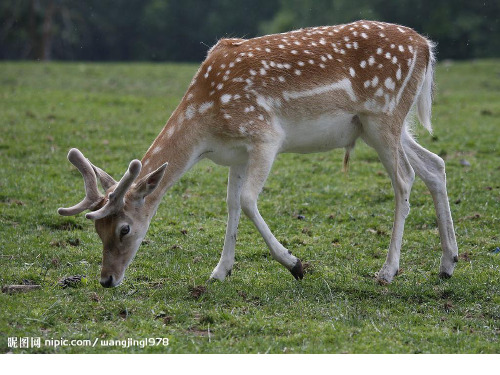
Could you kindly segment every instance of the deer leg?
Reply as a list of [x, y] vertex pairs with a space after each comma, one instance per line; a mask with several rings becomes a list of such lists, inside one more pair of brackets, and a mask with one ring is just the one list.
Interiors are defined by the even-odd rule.
[[303, 279], [303, 268], [300, 260], [294, 256], [277, 240], [260, 214], [257, 205], [257, 200], [267, 178], [276, 155], [277, 147], [269, 144], [255, 146], [250, 156], [245, 180], [243, 184], [241, 195], [241, 204], [243, 211], [246, 215], [254, 224], [264, 239], [270, 251], [272, 257], [288, 269], [296, 279]]
[[446, 184], [445, 165], [443, 160], [438, 155], [434, 154], [421, 146], [406, 133], [404, 133], [402, 138], [403, 146], [411, 164], [417, 174], [424, 182], [428, 188], [432, 196], [436, 212], [441, 243], [443, 253], [442, 254], [440, 268], [440, 276], [446, 278], [451, 277], [458, 259], [458, 248], [456, 240], [447, 193]]
[[210, 278], [222, 281], [226, 276], [230, 275], [234, 263], [237, 232], [241, 210], [240, 196], [246, 170], [246, 165], [230, 166], [228, 182], [227, 195], [228, 218], [225, 238], [223, 250], [219, 262], [213, 271]]
[[364, 127], [363, 138], [367, 144], [375, 148], [381, 160], [391, 179], [395, 195], [395, 207], [394, 220], [391, 239], [387, 256], [386, 261], [377, 275], [377, 279], [383, 283], [390, 283], [399, 270], [400, 253], [404, 229], [405, 220], [410, 211], [409, 198], [415, 174], [409, 162], [405, 153], [399, 137], [390, 133], [380, 131], [380, 127], [376, 124]]

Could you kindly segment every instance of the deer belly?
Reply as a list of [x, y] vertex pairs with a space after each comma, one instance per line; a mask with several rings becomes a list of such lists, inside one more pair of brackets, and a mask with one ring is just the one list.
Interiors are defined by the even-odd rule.
[[356, 115], [347, 113], [333, 115], [323, 115], [317, 118], [311, 119], [303, 119], [298, 120], [282, 119], [279, 122], [285, 134], [285, 138], [280, 152], [312, 153], [317, 152], [326, 151], [337, 148], [343, 148], [352, 145], [362, 132], [362, 128], [359, 119]]
[[203, 154], [203, 156], [211, 160], [215, 163], [219, 165], [228, 166], [241, 164], [245, 164], [248, 160], [248, 156], [247, 147], [240, 142], [223, 142], [211, 141], [207, 147], [208, 151]]

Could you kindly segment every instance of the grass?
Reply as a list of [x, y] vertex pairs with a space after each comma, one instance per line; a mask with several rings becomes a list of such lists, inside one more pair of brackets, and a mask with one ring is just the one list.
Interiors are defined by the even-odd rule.
[[[74, 203], [83, 196], [82, 178], [66, 159], [68, 148], [79, 147], [93, 162], [119, 179], [131, 159], [142, 157], [183, 94], [197, 67], [193, 65], [147, 64], [29, 63], [0, 63], [1, 128], [0, 139], [0, 285], [37, 283], [42, 289], [20, 294], [0, 294], [0, 351], [19, 353], [374, 353], [498, 353], [500, 326], [500, 255], [493, 251], [500, 246], [500, 99], [499, 60], [443, 64], [438, 67], [433, 137], [420, 128], [416, 131], [422, 145], [446, 158], [448, 187], [461, 258], [453, 278], [441, 281], [437, 275], [441, 249], [431, 197], [419, 179], [414, 185], [402, 252], [401, 273], [391, 285], [379, 286], [373, 276], [384, 262], [392, 225], [393, 195], [390, 183], [374, 151], [359, 142], [348, 175], [342, 174], [342, 151], [310, 155], [280, 155], [260, 199], [260, 211], [278, 238], [309, 266], [304, 279], [300, 283], [271, 258], [261, 237], [245, 217], [240, 225], [235, 268], [227, 281], [210, 284], [206, 293], [198, 293], [196, 287], [205, 284], [222, 250], [226, 214], [225, 197], [227, 169], [202, 161], [183, 177], [166, 195], [146, 239], [120, 288], [106, 290], [99, 285], [101, 245], [91, 222], [82, 216], [64, 218], [57, 215], [56, 208]], [[125, 347], [45, 346], [46, 339], [139, 339], [169, 337], [169, 346]], [[40, 348], [8, 348], [8, 337], [41, 337]], [[57, 281], [72, 275], [87, 275], [76, 287], [62, 288]]]

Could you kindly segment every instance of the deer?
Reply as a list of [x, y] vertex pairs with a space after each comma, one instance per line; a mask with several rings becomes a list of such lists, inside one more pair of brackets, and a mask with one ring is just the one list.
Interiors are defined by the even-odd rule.
[[[398, 272], [405, 220], [410, 210], [410, 192], [416, 175], [421, 178], [429, 190], [435, 207], [442, 250], [439, 277], [451, 277], [458, 259], [458, 251], [446, 186], [445, 164], [442, 158], [419, 145], [413, 137], [410, 126], [415, 113], [422, 126], [432, 133], [431, 118], [434, 71], [434, 44], [411, 28], [377, 21], [359, 21], [335, 26], [313, 27], [248, 39], [221, 38], [208, 52], [179, 104], [141, 160], [131, 161], [126, 172], [118, 182], [103, 170], [94, 165], [76, 148], [69, 150], [68, 159], [84, 177], [85, 198], [73, 207], [57, 209], [60, 215], [75, 215], [87, 210], [85, 217], [93, 221], [103, 246], [100, 285], [114, 288], [122, 282], [126, 270], [137, 252], [163, 197], [170, 187], [200, 160], [207, 159], [229, 168], [227, 191], [227, 227], [221, 256], [209, 279], [223, 281], [232, 271], [235, 260], [235, 247], [241, 211], [251, 220], [269, 248], [271, 256], [300, 280], [304, 275], [303, 262], [277, 240], [259, 212], [257, 201], [277, 155], [283, 153], [313, 153], [345, 148], [344, 167], [348, 165], [351, 152], [359, 138], [375, 150], [390, 178], [394, 192], [395, 206], [392, 233], [386, 260], [375, 278], [382, 283], [391, 283]], [[98, 179], [105, 193], [98, 189]]]

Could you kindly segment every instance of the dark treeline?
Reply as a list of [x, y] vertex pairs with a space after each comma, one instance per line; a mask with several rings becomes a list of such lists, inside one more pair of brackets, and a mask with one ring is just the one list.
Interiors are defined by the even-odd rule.
[[0, 59], [78, 60], [109, 60], [200, 61], [205, 57], [208, 48], [220, 37], [250, 37], [308, 26], [338, 24], [360, 19], [368, 19], [399, 23], [409, 26], [428, 36], [439, 44], [439, 58], [462, 59], [500, 56], [500, 0], [220, 0], [2, 0], [0, 6]]

